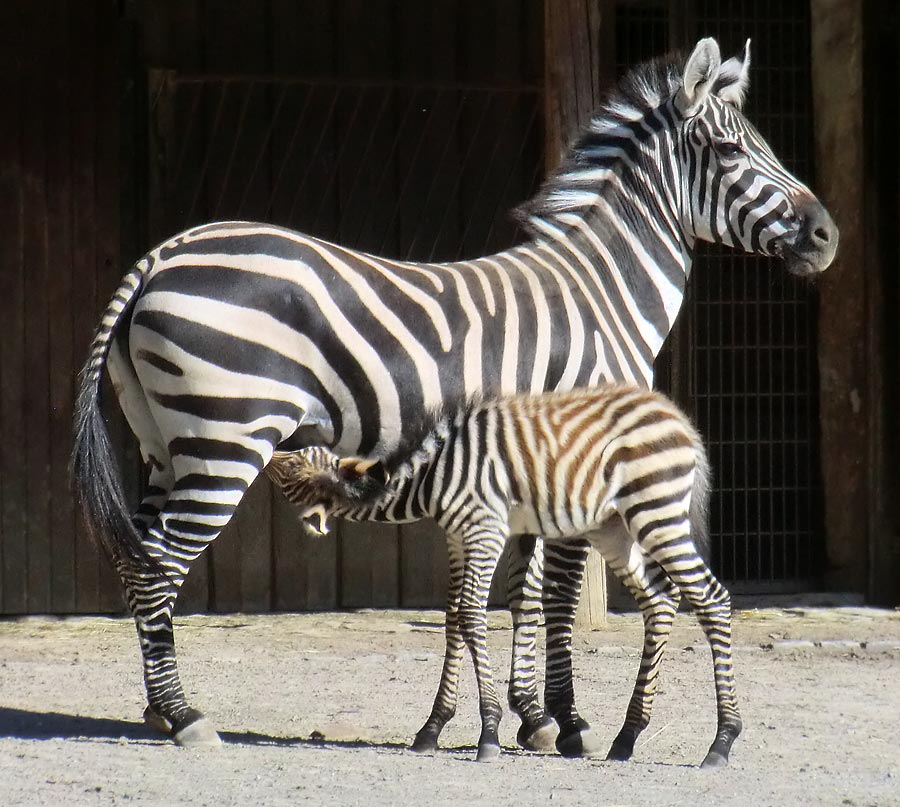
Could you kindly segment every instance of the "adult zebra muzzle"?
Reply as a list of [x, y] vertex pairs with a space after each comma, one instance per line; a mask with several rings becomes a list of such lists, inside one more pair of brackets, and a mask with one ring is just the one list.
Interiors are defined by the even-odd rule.
[[776, 251], [785, 262], [788, 271], [796, 276], [805, 277], [816, 275], [826, 269], [834, 259], [839, 241], [839, 231], [830, 215], [823, 205], [814, 198], [808, 198], [796, 207], [796, 215], [799, 225], [796, 231], [784, 237], [776, 246]]

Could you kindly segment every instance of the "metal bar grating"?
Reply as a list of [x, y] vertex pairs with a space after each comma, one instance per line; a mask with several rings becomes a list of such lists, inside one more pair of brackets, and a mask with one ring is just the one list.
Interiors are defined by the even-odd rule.
[[[695, 263], [685, 307], [675, 334], [657, 364], [657, 382], [692, 412], [706, 440], [716, 479], [711, 512], [714, 569], [737, 590], [790, 590], [814, 585], [822, 569], [823, 545], [818, 420], [818, 373], [816, 359], [816, 305], [813, 287], [788, 275], [777, 261], [702, 244]], [[665, 39], [688, 50], [700, 36], [715, 35], [725, 55], [740, 51], [746, 38], [751, 36], [753, 65], [747, 113], [789, 169], [809, 181], [813, 177], [809, 4], [736, 0], [695, 0], [673, 4], [660, 2], [616, 3], [617, 61], [625, 65], [667, 49], [656, 47]]]

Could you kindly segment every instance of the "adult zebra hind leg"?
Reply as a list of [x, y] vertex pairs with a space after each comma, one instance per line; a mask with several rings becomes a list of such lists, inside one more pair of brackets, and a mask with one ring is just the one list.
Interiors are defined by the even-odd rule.
[[177, 476], [168, 496], [160, 506], [160, 489], [152, 487], [135, 517], [136, 523], [152, 509], [159, 509], [146, 531], [144, 542], [150, 556], [156, 559], [159, 568], [141, 567], [129, 562], [119, 568], [126, 594], [126, 599], [135, 621], [142, 655], [144, 678], [148, 702], [143, 716], [148, 725], [170, 736], [178, 744], [184, 746], [205, 746], [220, 745], [221, 741], [215, 729], [202, 713], [188, 704], [179, 677], [174, 643], [173, 614], [177, 596], [193, 562], [229, 521], [245, 489], [234, 485], [240, 480], [195, 472]]
[[546, 541], [544, 549], [545, 556], [543, 598], [546, 627], [546, 664], [545, 701], [548, 712], [560, 728], [554, 745], [560, 754], [567, 757], [594, 757], [602, 754], [602, 747], [598, 738], [592, 731], [587, 721], [580, 716], [575, 705], [572, 663], [572, 641], [575, 617], [581, 591], [585, 567], [590, 546], [587, 540], [579, 538], [565, 541]]
[[553, 751], [558, 731], [553, 719], [547, 715], [539, 700], [536, 679], [536, 656], [537, 634], [542, 612], [542, 575], [544, 563], [543, 544], [534, 535], [513, 536], [508, 543], [508, 564], [507, 592], [513, 627], [513, 642], [508, 694], [509, 708], [520, 718], [521, 724], [517, 734], [517, 743], [527, 750], [549, 753]]

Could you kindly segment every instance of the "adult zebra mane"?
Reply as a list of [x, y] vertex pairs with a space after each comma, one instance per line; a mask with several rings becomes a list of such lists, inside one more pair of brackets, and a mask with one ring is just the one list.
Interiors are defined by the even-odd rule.
[[684, 59], [672, 54], [635, 66], [620, 78], [589, 123], [574, 140], [565, 158], [544, 182], [535, 196], [514, 210], [513, 214], [519, 224], [532, 236], [540, 235], [544, 225], [549, 223], [566, 230], [557, 220], [560, 215], [570, 213], [581, 216], [591, 208], [609, 185], [608, 178], [623, 160], [633, 156], [635, 140], [647, 139], [663, 126], [662, 118], [651, 114], [668, 100], [681, 87]]

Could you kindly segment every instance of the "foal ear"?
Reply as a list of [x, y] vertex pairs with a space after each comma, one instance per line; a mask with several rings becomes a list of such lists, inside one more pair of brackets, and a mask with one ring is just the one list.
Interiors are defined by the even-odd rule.
[[691, 117], [697, 113], [710, 93], [719, 74], [721, 63], [720, 49], [714, 38], [704, 38], [698, 42], [685, 65], [681, 87], [676, 94], [675, 104], [684, 117]]
[[356, 481], [366, 477], [382, 485], [386, 485], [391, 477], [381, 460], [368, 460], [354, 457], [338, 460], [338, 474], [347, 481]]
[[739, 109], [742, 107], [749, 84], [750, 52], [750, 39], [746, 40], [743, 57], [732, 57], [722, 63], [713, 93], [724, 101]]

